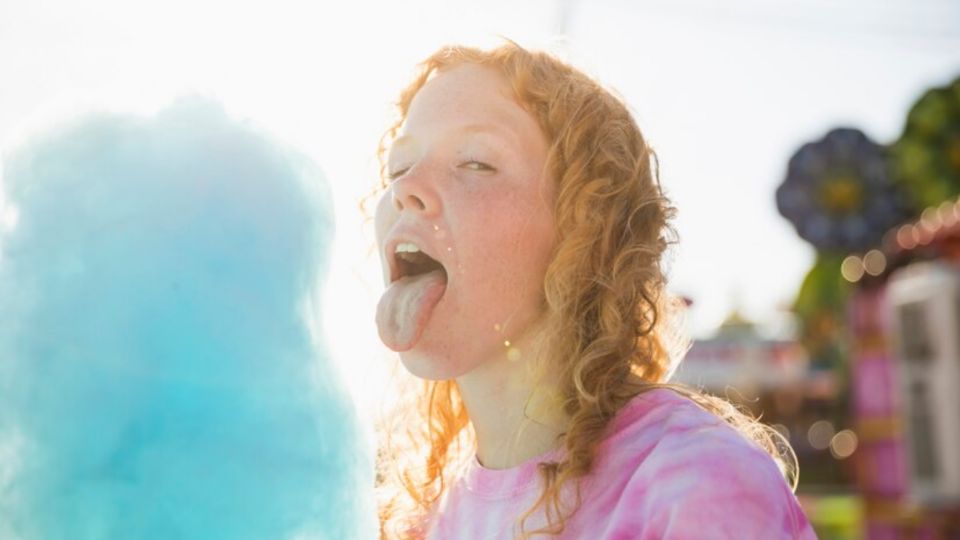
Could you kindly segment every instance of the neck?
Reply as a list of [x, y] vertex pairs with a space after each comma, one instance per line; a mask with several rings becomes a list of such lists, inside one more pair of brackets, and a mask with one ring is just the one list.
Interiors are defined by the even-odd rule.
[[558, 436], [565, 430], [566, 420], [551, 390], [554, 373], [548, 371], [540, 376], [534, 375], [531, 364], [538, 357], [540, 350], [532, 339], [514, 343], [514, 353], [505, 347], [501, 354], [468, 373], [460, 377], [456, 381], [475, 432], [477, 441], [477, 458], [483, 466], [492, 469], [510, 468], [559, 446]]

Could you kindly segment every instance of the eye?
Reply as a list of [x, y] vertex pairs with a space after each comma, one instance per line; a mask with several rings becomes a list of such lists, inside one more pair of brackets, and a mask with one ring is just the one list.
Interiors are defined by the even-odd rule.
[[409, 167], [403, 167], [387, 173], [387, 178], [392, 181], [398, 178], [404, 174], [409, 170]]
[[474, 159], [470, 159], [462, 163], [460, 167], [475, 171], [479, 171], [483, 172], [488, 171], [496, 171], [495, 168], [483, 162]]

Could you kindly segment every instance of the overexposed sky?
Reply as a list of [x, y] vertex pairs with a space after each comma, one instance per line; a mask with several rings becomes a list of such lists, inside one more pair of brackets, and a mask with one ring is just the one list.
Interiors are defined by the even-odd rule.
[[695, 336], [708, 336], [734, 305], [762, 324], [776, 325], [813, 259], [813, 252], [777, 213], [773, 196], [793, 150], [839, 125], [856, 126], [881, 143], [897, 138], [909, 107], [924, 89], [960, 76], [960, 4], [949, 0], [850, 1], [670, 0], [549, 0], [475, 2], [428, 0], [401, 2], [315, 2], [284, 0], [268, 3], [172, 1], [153, 3], [114, 0], [17, 2], [0, 0], [0, 160], [28, 135], [90, 108], [150, 114], [181, 93], [200, 93], [219, 98], [234, 115], [248, 119], [314, 158], [326, 172], [335, 194], [338, 234], [328, 295], [327, 332], [347, 380], [364, 403], [375, 398], [385, 358], [372, 321], [381, 288], [378, 260], [369, 251], [372, 230], [364, 227], [356, 203], [376, 181], [375, 145], [391, 113], [390, 103], [413, 72], [413, 64], [444, 43], [495, 44], [498, 33], [532, 47], [547, 48], [565, 56], [624, 97], [660, 157], [663, 183], [679, 210], [677, 225], [681, 241], [671, 268], [671, 290], [694, 299], [688, 327]]

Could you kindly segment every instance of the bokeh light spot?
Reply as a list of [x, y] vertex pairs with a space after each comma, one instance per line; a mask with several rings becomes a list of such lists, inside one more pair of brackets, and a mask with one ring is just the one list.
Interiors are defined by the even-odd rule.
[[958, 217], [956, 207], [950, 201], [945, 201], [939, 206], [938, 211], [940, 219], [944, 226], [951, 227], [955, 225], [958, 221]]
[[818, 450], [822, 450], [827, 449], [835, 433], [835, 429], [831, 422], [824, 420], [820, 420], [813, 423], [808, 430], [807, 436], [809, 444], [814, 448]]
[[886, 256], [880, 251], [875, 249], [868, 252], [863, 259], [863, 267], [866, 272], [872, 276], [878, 276], [883, 273], [886, 268]]
[[897, 241], [900, 247], [904, 249], [913, 249], [917, 244], [914, 236], [913, 227], [910, 225], [904, 225], [897, 231]]
[[937, 209], [930, 207], [924, 210], [921, 215], [921, 223], [924, 229], [929, 232], [935, 232], [941, 225], [940, 215]]
[[830, 451], [834, 458], [839, 459], [844, 459], [850, 456], [856, 451], [858, 444], [858, 439], [855, 433], [850, 430], [842, 430], [832, 437], [830, 444]]
[[864, 266], [860, 258], [855, 255], [852, 255], [845, 258], [841, 265], [841, 274], [848, 282], [856, 282], [860, 280], [864, 273]]

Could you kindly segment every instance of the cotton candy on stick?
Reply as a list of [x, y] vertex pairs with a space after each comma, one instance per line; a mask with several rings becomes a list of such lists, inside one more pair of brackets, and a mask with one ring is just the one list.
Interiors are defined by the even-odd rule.
[[338, 539], [373, 538], [372, 463], [351, 403], [337, 378], [315, 322], [321, 310], [320, 286], [329, 260], [333, 218], [326, 182], [308, 160], [247, 126], [230, 119], [216, 103], [188, 97], [150, 118], [96, 114], [57, 128], [4, 156], [2, 181], [8, 216], [0, 232], [0, 538], [25, 540], [70, 539]]

